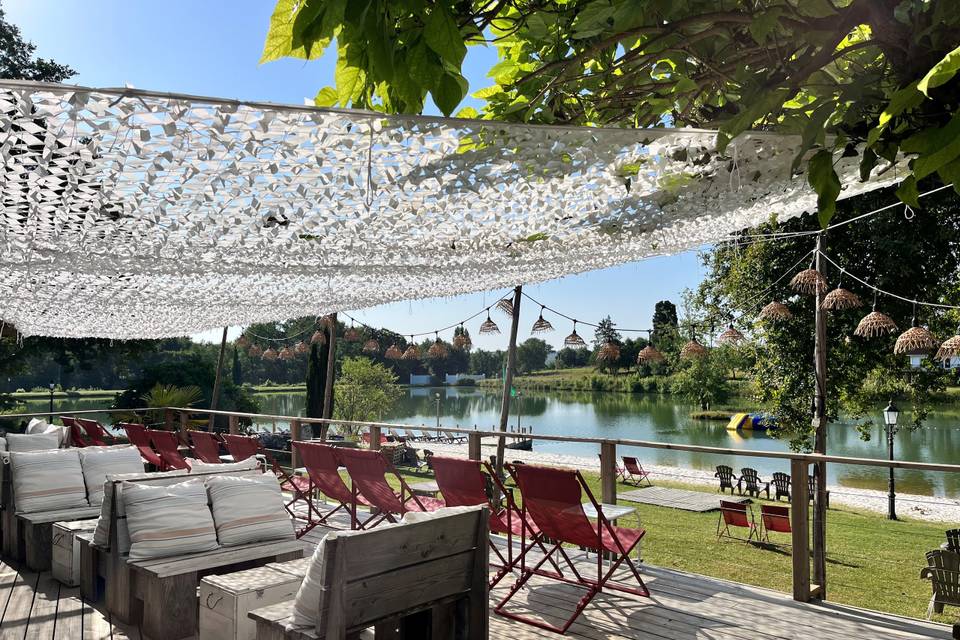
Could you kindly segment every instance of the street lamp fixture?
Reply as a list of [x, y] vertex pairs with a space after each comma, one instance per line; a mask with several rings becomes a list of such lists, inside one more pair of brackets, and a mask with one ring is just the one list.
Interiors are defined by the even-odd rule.
[[[888, 453], [888, 457], [890, 461], [894, 461], [894, 438], [897, 431], [897, 425], [899, 414], [899, 410], [892, 400], [891, 400], [883, 411], [887, 433]], [[888, 519], [893, 520], [897, 519], [895, 508], [895, 488], [894, 469], [891, 465], [889, 469], [888, 502]]]
[[49, 422], [52, 423], [54, 418], [53, 417], [53, 412], [54, 394], [56, 385], [54, 381], [51, 380], [49, 383], [50, 396], [49, 403]]
[[440, 440], [441, 438], [440, 427], [441, 429], [441, 394], [435, 391], [434, 396], [436, 403], [436, 421], [437, 439]]

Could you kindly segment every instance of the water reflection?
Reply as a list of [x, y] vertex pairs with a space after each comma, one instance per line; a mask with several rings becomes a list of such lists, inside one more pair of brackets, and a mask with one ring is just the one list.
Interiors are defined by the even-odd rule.
[[[509, 425], [516, 427], [518, 405], [522, 427], [532, 427], [535, 433], [662, 441], [746, 450], [788, 451], [787, 443], [759, 432], [728, 433], [723, 422], [695, 421], [688, 417], [694, 406], [668, 397], [592, 392], [525, 392], [514, 401]], [[456, 388], [409, 388], [394, 411], [381, 419], [430, 427], [436, 423], [437, 407], [435, 394], [439, 393], [442, 425], [489, 429], [499, 421], [500, 399], [499, 391], [460, 387]], [[925, 428], [914, 432], [902, 431], [897, 434], [896, 449], [899, 459], [949, 463], [960, 462], [960, 411], [955, 407], [941, 407], [932, 414]], [[728, 464], [737, 469], [748, 465], [757, 468], [764, 477], [775, 471], [789, 471], [787, 462], [734, 456], [647, 449], [623, 449], [622, 454], [634, 454], [653, 464], [680, 466], [711, 471], [718, 464]], [[852, 424], [832, 424], [828, 433], [828, 452], [837, 455], [874, 458], [886, 458], [886, 442], [882, 427], [874, 424], [869, 441], [862, 441]], [[897, 470], [898, 492], [960, 497], [960, 474], [930, 474]], [[881, 468], [830, 465], [830, 483], [861, 488], [886, 489], [887, 473]], [[305, 393], [259, 394], [264, 414], [299, 416], [303, 414]], [[536, 444], [536, 450], [574, 455], [597, 456], [595, 444], [545, 443]], [[56, 401], [55, 412], [101, 408], [109, 402], [102, 399], [79, 398]], [[47, 411], [46, 401], [29, 402], [30, 411]], [[288, 425], [279, 421], [275, 427], [282, 429]], [[260, 426], [270, 429], [275, 425], [269, 422]]]

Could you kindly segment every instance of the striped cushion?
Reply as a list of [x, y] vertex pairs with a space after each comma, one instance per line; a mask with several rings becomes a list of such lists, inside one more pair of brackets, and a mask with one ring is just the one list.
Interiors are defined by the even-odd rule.
[[107, 475], [126, 473], [144, 473], [144, 466], [139, 453], [135, 447], [125, 445], [120, 447], [87, 447], [79, 449], [79, 454], [88, 495], [91, 506], [99, 506], [102, 502], [104, 491], [104, 484]]
[[58, 433], [24, 434], [18, 434], [8, 433], [6, 436], [8, 450], [12, 452], [21, 452], [42, 451], [59, 448], [60, 444]]
[[258, 468], [259, 462], [254, 456], [242, 461], [231, 463], [206, 463], [201, 460], [192, 458], [185, 458], [191, 473], [228, 472], [252, 470]]
[[121, 496], [124, 504], [130, 541], [129, 560], [135, 561], [214, 550], [218, 548], [214, 523], [208, 504], [207, 491], [201, 479], [165, 486], [154, 486], [124, 481]]
[[89, 506], [79, 456], [76, 449], [54, 449], [49, 451], [21, 452], [14, 451], [9, 454], [14, 492], [15, 509], [17, 513], [31, 513]]
[[234, 476], [214, 475], [205, 479], [211, 502], [213, 516], [220, 543], [223, 547], [267, 540], [292, 539], [295, 535], [292, 519], [285, 508], [278, 480], [272, 473], [254, 476]]
[[[111, 497], [115, 481], [130, 480], [142, 480], [146, 476], [150, 478], [158, 478], [174, 476], [186, 476], [186, 470], [175, 470], [166, 472], [155, 472], [147, 474], [140, 472], [136, 473], [112, 474], [107, 476], [103, 486], [103, 501], [101, 505], [101, 510], [93, 540], [95, 546], [105, 549], [110, 547], [109, 527], [111, 519], [111, 510], [112, 506]], [[120, 554], [126, 553], [129, 549], [130, 543], [126, 525], [126, 521], [121, 504], [118, 510], [118, 516], [123, 516], [117, 520], [117, 537]], [[117, 492], [122, 495], [122, 491]]]

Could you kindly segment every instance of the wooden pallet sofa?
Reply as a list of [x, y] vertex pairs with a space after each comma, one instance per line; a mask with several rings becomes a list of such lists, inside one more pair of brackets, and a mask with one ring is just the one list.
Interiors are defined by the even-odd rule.
[[[99, 526], [92, 539], [81, 538], [81, 593], [92, 600], [101, 593], [100, 582], [105, 583], [106, 609], [121, 622], [140, 625], [142, 636], [148, 640], [172, 640], [193, 636], [197, 633], [198, 610], [197, 589], [200, 578], [207, 574], [222, 573], [303, 557], [305, 543], [295, 539], [293, 524], [285, 510], [275, 476], [263, 473], [258, 469], [237, 469], [245, 463], [206, 466], [200, 471], [186, 475], [182, 471], [128, 476], [111, 476], [107, 479]], [[161, 534], [131, 534], [130, 503], [135, 492], [155, 489], [164, 491], [164, 505], [177, 509], [178, 492], [190, 480], [201, 481], [209, 489], [215, 477], [227, 481], [271, 478], [276, 488], [278, 510], [288, 519], [289, 534], [286, 538], [240, 544], [220, 545], [227, 533], [218, 529], [210, 549], [191, 553], [182, 553], [199, 538], [195, 528], [173, 533], [171, 518], [164, 516], [140, 521], [156, 522], [159, 531], [164, 531], [169, 549], [156, 551], [156, 557], [144, 557], [136, 548], [137, 540], [160, 540]], [[202, 506], [184, 501], [182, 508], [188, 512], [200, 512], [204, 507], [216, 514], [216, 498], [210, 505], [205, 498]]]
[[[37, 447], [0, 452], [0, 503], [2, 507], [2, 549], [5, 557], [26, 564], [29, 569], [39, 572], [50, 570], [53, 546], [52, 533], [54, 523], [98, 518], [103, 480], [109, 470], [144, 471], [139, 455], [134, 448], [124, 445], [81, 448], [58, 448], [57, 435], [39, 434], [28, 435], [12, 434], [6, 440], [12, 444], [19, 437]], [[45, 446], [32, 441], [53, 438]]]
[[483, 507], [443, 509], [434, 514], [409, 514], [404, 523], [383, 526], [367, 531], [332, 532], [319, 547], [309, 564], [300, 563], [272, 564], [267, 566], [280, 570], [307, 570], [296, 600], [279, 603], [250, 612], [248, 616], [257, 623], [257, 640], [307, 640], [369, 637], [370, 628], [377, 639], [457, 638], [467, 640], [479, 640], [488, 638], [488, 510]]

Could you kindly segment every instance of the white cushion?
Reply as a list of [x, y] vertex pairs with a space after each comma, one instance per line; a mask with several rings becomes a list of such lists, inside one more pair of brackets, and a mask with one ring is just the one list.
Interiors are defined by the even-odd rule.
[[6, 433], [7, 445], [7, 449], [12, 452], [19, 452], [40, 451], [60, 448], [60, 443], [57, 433], [30, 434], [20, 434]]
[[6, 438], [2, 437], [0, 437], [0, 451], [7, 451], [7, 447]]
[[32, 418], [25, 429], [25, 433], [29, 434], [44, 433], [50, 425], [44, 420], [40, 418]]
[[207, 491], [201, 479], [165, 486], [154, 486], [129, 482], [123, 482], [122, 494], [130, 540], [129, 561], [136, 561], [208, 551], [219, 548], [213, 519], [208, 504]]
[[139, 453], [136, 447], [125, 445], [119, 446], [87, 447], [78, 449], [89, 501], [92, 506], [100, 506], [104, 493], [104, 483], [108, 475], [115, 474], [144, 473], [144, 466]]
[[[326, 590], [323, 586], [326, 566], [325, 543], [335, 537], [362, 535], [367, 532], [359, 530], [351, 531], [335, 531], [327, 534], [319, 543], [313, 555], [306, 574], [295, 599], [291, 620], [286, 629], [307, 628], [315, 628], [318, 622], [319, 612], [322, 608]], [[397, 523], [381, 524], [376, 527], [376, 532], [413, 523], [475, 510], [480, 507], [470, 506], [468, 507], [446, 507], [433, 512], [409, 512]]]
[[[101, 510], [93, 540], [94, 545], [104, 549], [109, 548], [110, 541], [109, 534], [109, 525], [111, 518], [112, 503], [110, 494], [113, 490], [109, 488], [115, 481], [144, 479], [145, 475], [151, 478], [177, 476], [183, 476], [187, 475], [187, 470], [174, 470], [165, 472], [153, 472], [146, 475], [142, 472], [134, 473], [108, 474], [103, 485], [103, 501], [101, 505]], [[130, 545], [125, 519], [120, 519], [118, 523], [118, 529], [117, 536], [120, 553], [126, 553]], [[119, 507], [120, 514], [123, 514], [121, 503]]]
[[89, 507], [79, 456], [76, 449], [54, 449], [46, 451], [24, 452], [13, 451], [9, 454], [14, 493], [16, 513], [27, 513], [84, 507]]
[[205, 478], [218, 540], [223, 547], [269, 540], [293, 539], [295, 535], [294, 524], [284, 505], [284, 501], [277, 478], [272, 474], [248, 476], [233, 476], [216, 474]]
[[191, 473], [227, 472], [252, 470], [257, 468], [259, 464], [258, 460], [254, 456], [242, 461], [233, 463], [206, 463], [201, 460], [192, 458], [185, 458]]

